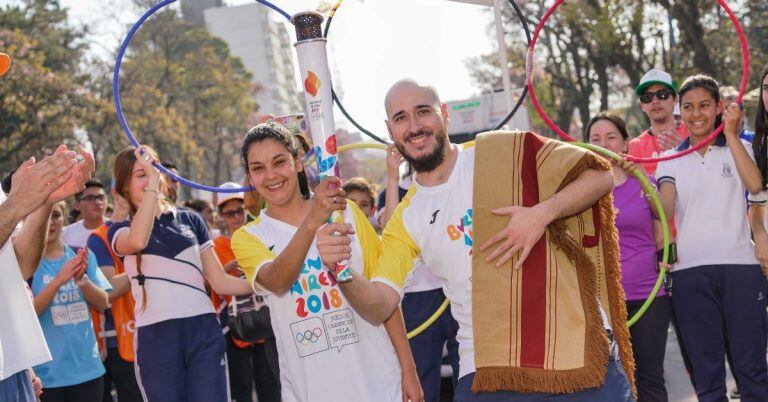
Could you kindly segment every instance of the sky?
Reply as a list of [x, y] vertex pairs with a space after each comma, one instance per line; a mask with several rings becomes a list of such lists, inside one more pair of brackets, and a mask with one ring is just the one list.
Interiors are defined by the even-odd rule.
[[[342, 89], [344, 106], [361, 125], [377, 134], [385, 135], [383, 100], [388, 87], [397, 80], [409, 77], [434, 85], [444, 101], [467, 98], [479, 94], [480, 90], [472, 81], [465, 64], [472, 57], [496, 51], [497, 45], [494, 32], [488, 32], [493, 16], [487, 7], [444, 0], [346, 0], [335, 15], [329, 36], [329, 60], [332, 70], [338, 70], [337, 78]], [[92, 32], [90, 39], [95, 54], [106, 56], [114, 52], [129, 26], [137, 20], [140, 14], [131, 4], [130, 0], [60, 0], [62, 6], [69, 8], [72, 21], [78, 24], [87, 24]], [[274, 0], [276, 4], [290, 14], [301, 11], [317, 9], [320, 2], [316, 0]], [[250, 0], [225, 0], [225, 5], [249, 4]], [[335, 114], [338, 120], [344, 120], [337, 110]], [[293, 27], [287, 29], [293, 37]], [[279, 14], [273, 13], [278, 20]]]

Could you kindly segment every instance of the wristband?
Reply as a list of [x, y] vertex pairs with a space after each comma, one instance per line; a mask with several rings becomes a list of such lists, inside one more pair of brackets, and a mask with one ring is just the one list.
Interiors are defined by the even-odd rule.
[[[671, 265], [677, 262], [677, 254], [676, 243], [672, 242], [669, 245], [669, 254], [667, 264]], [[657, 262], [662, 264], [663, 260], [664, 249], [661, 249], [656, 251]]]
[[89, 281], [87, 274], [84, 274], [82, 278], [78, 281], [75, 283], [79, 286], [83, 286], [86, 285]]

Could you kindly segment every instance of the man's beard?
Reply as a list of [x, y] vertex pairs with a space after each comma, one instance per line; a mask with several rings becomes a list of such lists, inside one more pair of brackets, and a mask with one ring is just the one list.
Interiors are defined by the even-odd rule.
[[424, 129], [411, 134], [404, 139], [403, 144], [395, 142], [396, 147], [403, 157], [410, 165], [415, 172], [429, 172], [435, 169], [444, 161], [445, 157], [444, 151], [446, 144], [446, 135], [442, 132], [433, 134], [436, 141], [436, 146], [431, 152], [424, 156], [418, 158], [414, 158], [406, 152], [404, 144], [409, 138], [419, 135], [428, 135]]

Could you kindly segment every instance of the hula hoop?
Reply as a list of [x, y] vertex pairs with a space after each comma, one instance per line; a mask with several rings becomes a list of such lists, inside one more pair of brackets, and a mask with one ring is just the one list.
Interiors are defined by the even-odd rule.
[[[381, 143], [388, 144], [388, 141], [372, 133], [357, 122], [347, 111], [333, 89], [331, 89], [332, 93], [332, 97], [336, 105], [349, 122], [353, 124], [356, 128], [371, 138]], [[527, 84], [521, 93], [521, 95], [511, 110], [500, 123], [489, 131], [498, 130], [502, 127], [512, 118], [522, 105], [529, 91]], [[531, 43], [531, 34], [526, 20], [519, 6], [515, 0], [506, 0], [511, 4], [515, 11], [524, 29], [529, 47]], [[332, 8], [326, 23], [324, 30], [324, 36], [327, 40], [331, 23], [335, 14], [343, 1], [344, 0], [338, 0]], [[504, 74], [506, 66], [502, 66], [502, 74]]]
[[[163, 0], [155, 5], [140, 17], [138, 21], [132, 26], [120, 47], [116, 60], [113, 75], [113, 98], [117, 114], [118, 120], [131, 144], [135, 147], [139, 147], [141, 145], [132, 133], [125, 118], [120, 97], [119, 74], [121, 64], [124, 54], [137, 30], [142, 26], [147, 19], [160, 9], [178, 0]], [[188, 186], [206, 191], [222, 193], [235, 193], [254, 190], [252, 187], [228, 188], [224, 188], [204, 185], [185, 178], [172, 172], [157, 162], [153, 165], [164, 174]], [[255, 0], [258, 2], [276, 11], [290, 21], [290, 15], [278, 7], [267, 0]]]
[[[630, 327], [636, 323], [647, 310], [655, 299], [664, 281], [667, 271], [665, 267], [669, 260], [669, 254], [671, 238], [670, 231], [666, 216], [657, 190], [650, 182], [647, 177], [639, 167], [633, 171], [633, 175], [638, 179], [646, 194], [650, 194], [659, 216], [662, 225], [663, 245], [664, 245], [662, 258], [663, 264], [659, 270], [659, 274], [652, 290], [644, 302], [628, 321], [626, 326]], [[573, 142], [573, 145], [578, 146], [611, 158], [618, 161], [623, 161], [622, 156], [600, 147], [590, 144]]]
[[449, 304], [449, 300], [446, 298], [443, 302], [433, 314], [423, 323], [406, 334], [409, 340], [420, 334], [425, 330], [438, 319], [441, 314], [446, 310]]
[[[537, 26], [534, 32], [533, 38], [529, 46], [526, 61], [526, 79], [531, 101], [538, 113], [549, 127], [560, 137], [565, 140], [574, 143], [574, 139], [567, 134], [549, 118], [536, 96], [533, 84], [533, 58], [536, 44], [541, 30], [549, 18], [555, 11], [565, 0], [557, 0], [553, 6], [547, 11]], [[725, 10], [734, 26], [741, 42], [741, 47], [743, 63], [742, 78], [738, 96], [736, 102], [740, 103], [746, 90], [749, 72], [749, 54], [746, 37], [738, 20], [735, 15], [725, 2], [724, 0], [717, 0], [718, 4]], [[674, 159], [696, 151], [712, 142], [724, 129], [724, 122], [705, 138], [705, 140], [694, 146], [682, 151], [662, 157], [650, 158], [640, 158], [627, 155], [626, 160], [638, 163], [650, 163], [664, 161]]]

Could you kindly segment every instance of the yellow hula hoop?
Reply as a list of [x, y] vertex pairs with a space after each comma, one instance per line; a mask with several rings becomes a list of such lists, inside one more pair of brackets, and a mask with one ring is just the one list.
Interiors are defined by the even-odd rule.
[[423, 323], [406, 334], [409, 340], [413, 338], [421, 333], [425, 330], [439, 318], [447, 308], [449, 304], [449, 300], [446, 298], [443, 302], [433, 314]]

